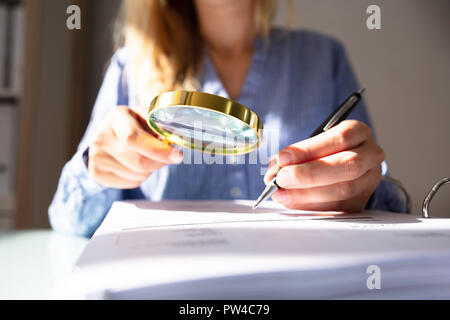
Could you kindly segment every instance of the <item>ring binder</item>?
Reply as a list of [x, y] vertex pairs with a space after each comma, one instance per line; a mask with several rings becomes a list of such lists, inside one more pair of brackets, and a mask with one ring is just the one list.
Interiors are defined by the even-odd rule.
[[450, 178], [444, 178], [435, 184], [431, 190], [429, 192], [424, 200], [422, 208], [423, 217], [426, 218], [430, 218], [429, 213], [429, 205], [431, 201], [439, 189], [444, 185], [450, 183]]

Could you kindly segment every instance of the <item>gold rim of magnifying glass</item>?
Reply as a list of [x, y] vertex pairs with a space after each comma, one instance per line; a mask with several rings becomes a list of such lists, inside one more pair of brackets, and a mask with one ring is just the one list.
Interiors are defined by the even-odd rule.
[[[223, 97], [207, 93], [194, 91], [171, 91], [159, 95], [152, 100], [147, 116], [147, 120], [148, 124], [153, 131], [162, 136], [171, 142], [183, 147], [200, 150], [204, 152], [216, 154], [231, 155], [245, 154], [256, 150], [259, 146], [261, 139], [261, 132], [263, 125], [259, 117], [251, 110], [241, 104]], [[252, 145], [241, 148], [225, 148], [220, 151], [203, 146], [199, 147], [192, 142], [187, 141], [174, 134], [169, 133], [160, 129], [151, 119], [152, 112], [162, 108], [175, 107], [178, 106], [187, 106], [217, 112], [224, 115], [231, 116], [241, 121], [256, 133], [259, 142]]]

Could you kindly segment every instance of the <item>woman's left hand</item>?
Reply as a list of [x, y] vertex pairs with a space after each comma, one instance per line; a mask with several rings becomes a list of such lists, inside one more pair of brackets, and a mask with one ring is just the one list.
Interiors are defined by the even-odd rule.
[[364, 209], [370, 197], [381, 181], [381, 171], [380, 166], [385, 158], [384, 151], [374, 142], [370, 128], [362, 122], [352, 120], [348, 120], [319, 135], [286, 147], [276, 157], [272, 158], [269, 168], [264, 179], [266, 183], [270, 182], [280, 167], [281, 169], [277, 175], [277, 184], [282, 188], [272, 196], [273, 200], [288, 208], [301, 210], [358, 212]]

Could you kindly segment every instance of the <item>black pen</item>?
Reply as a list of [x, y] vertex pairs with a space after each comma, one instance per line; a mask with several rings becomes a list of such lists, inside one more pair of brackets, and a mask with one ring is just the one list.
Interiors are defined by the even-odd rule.
[[[362, 98], [365, 88], [364, 88], [354, 93], [339, 106], [329, 117], [324, 120], [318, 128], [314, 131], [310, 137], [312, 137], [324, 132], [337, 125], [348, 117], [348, 116], [353, 110]], [[276, 181], [276, 175], [272, 180], [266, 187], [258, 199], [253, 207], [255, 209], [264, 201], [270, 197], [276, 192], [280, 189]]]

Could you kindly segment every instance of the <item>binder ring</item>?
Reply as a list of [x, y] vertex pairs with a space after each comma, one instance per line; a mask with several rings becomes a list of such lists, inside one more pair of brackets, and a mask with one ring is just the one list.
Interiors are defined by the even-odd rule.
[[444, 178], [435, 184], [431, 190], [429, 192], [424, 200], [422, 208], [423, 217], [425, 218], [429, 218], [429, 205], [431, 201], [439, 189], [444, 185], [450, 183], [450, 178]]

